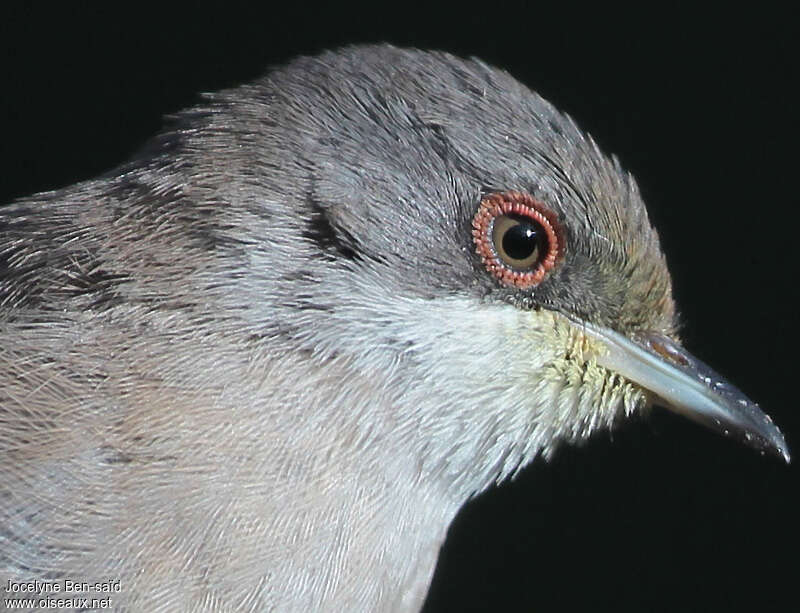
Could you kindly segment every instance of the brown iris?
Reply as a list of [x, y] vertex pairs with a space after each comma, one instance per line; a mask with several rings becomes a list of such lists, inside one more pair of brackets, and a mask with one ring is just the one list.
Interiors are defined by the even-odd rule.
[[561, 244], [556, 216], [541, 203], [525, 193], [511, 191], [490, 195], [483, 199], [473, 221], [473, 237], [476, 249], [488, 271], [505, 285], [523, 288], [535, 286], [542, 281], [548, 271], [554, 267]]

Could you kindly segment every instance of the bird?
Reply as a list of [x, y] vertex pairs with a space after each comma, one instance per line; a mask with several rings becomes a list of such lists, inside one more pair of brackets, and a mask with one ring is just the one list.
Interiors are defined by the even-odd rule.
[[12, 201], [0, 209], [0, 581], [7, 591], [68, 600], [61, 609], [85, 610], [102, 596], [119, 611], [418, 611], [424, 601], [448, 526], [465, 501], [537, 461], [658, 404], [788, 462], [789, 450], [779, 430], [754, 402], [682, 346], [669, 268], [635, 180], [568, 117], [508, 73], [474, 58], [381, 44], [355, 45], [292, 60], [248, 84], [203, 96], [196, 106], [171, 115], [165, 128], [123, 164], [94, 179]]

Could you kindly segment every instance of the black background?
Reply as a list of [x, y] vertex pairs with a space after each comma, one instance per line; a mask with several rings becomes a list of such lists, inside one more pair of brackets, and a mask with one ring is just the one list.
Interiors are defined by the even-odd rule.
[[[800, 453], [800, 421], [796, 407], [798, 390], [796, 167], [795, 84], [798, 72], [793, 19], [760, 8], [758, 14], [647, 12], [637, 16], [605, 5], [591, 15], [576, 6], [553, 12], [488, 3], [477, 8], [394, 5], [378, 10], [313, 9], [310, 5], [242, 10], [205, 4], [149, 12], [125, 2], [127, 8], [38, 10], [20, 9], [0, 15], [0, 153], [0, 202], [89, 178], [123, 161], [162, 125], [161, 116], [194, 103], [197, 93], [237, 85], [294, 56], [348, 43], [385, 41], [478, 56], [506, 69], [568, 113], [637, 176], [667, 254], [685, 326], [682, 334], [688, 347], [737, 384], [775, 418], [795, 452]], [[798, 474], [796, 465], [786, 466], [658, 410], [580, 448], [563, 449], [551, 463], [537, 462], [513, 481], [491, 490], [465, 506], [450, 531], [424, 611], [540, 610], [687, 611], [771, 611], [795, 601], [798, 576]]]

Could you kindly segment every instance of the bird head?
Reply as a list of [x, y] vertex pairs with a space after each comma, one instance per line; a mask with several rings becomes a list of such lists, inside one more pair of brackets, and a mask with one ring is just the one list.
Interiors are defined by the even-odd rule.
[[[368, 377], [393, 410], [368, 420], [390, 422], [417, 457], [421, 478], [437, 473], [473, 492], [511, 474], [538, 454], [549, 456], [561, 441], [581, 442], [597, 430], [656, 403], [789, 459], [781, 433], [750, 400], [680, 346], [668, 267], [634, 179], [571, 120], [507, 74], [477, 61], [383, 46], [352, 49], [299, 60], [273, 73], [261, 85], [270, 96], [221, 93], [215, 98], [222, 126], [245, 117], [262, 127], [257, 144], [243, 137], [251, 177], [272, 177], [273, 184], [258, 186], [269, 215], [255, 215], [247, 226], [253, 234], [250, 271], [256, 271], [247, 284], [253, 326], [292, 350], [301, 349], [321, 365], [342, 359]], [[228, 189], [243, 190], [235, 180]]]

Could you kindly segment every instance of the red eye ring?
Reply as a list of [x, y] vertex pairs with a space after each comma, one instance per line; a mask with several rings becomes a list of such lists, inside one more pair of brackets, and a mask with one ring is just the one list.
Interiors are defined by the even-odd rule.
[[[505, 285], [520, 288], [528, 288], [539, 284], [550, 270], [555, 266], [563, 241], [560, 225], [555, 214], [528, 194], [515, 191], [509, 191], [487, 195], [481, 202], [472, 222], [473, 229], [472, 233], [477, 253], [481, 258], [487, 270]], [[546, 238], [546, 250], [529, 270], [518, 270], [511, 267], [501, 260], [493, 241], [492, 235], [494, 220], [501, 215], [514, 215], [528, 218], [543, 230]]]

